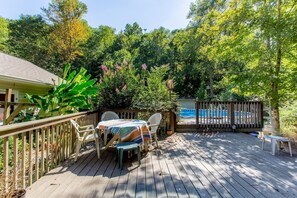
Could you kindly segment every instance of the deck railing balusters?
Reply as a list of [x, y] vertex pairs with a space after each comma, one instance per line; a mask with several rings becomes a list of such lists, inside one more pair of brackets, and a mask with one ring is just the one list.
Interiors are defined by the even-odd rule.
[[48, 126], [46, 129], [46, 171], [45, 169], [46, 173], [49, 172], [49, 160], [50, 144], [50, 129]]
[[33, 169], [32, 160], [33, 152], [32, 154], [33, 148], [33, 134], [31, 129], [29, 132], [29, 160], [28, 158], [29, 165], [29, 169], [28, 173], [29, 177], [29, 186], [32, 185], [33, 181]]
[[17, 188], [18, 176], [18, 135], [14, 135], [13, 138], [13, 152], [14, 156], [13, 163], [13, 184], [14, 188]]
[[39, 129], [36, 129], [35, 132], [35, 180], [36, 182], [39, 178]]
[[[3, 158], [3, 169], [0, 170], [4, 179], [3, 186], [5, 192], [12, 188], [18, 188], [20, 187], [25, 188], [30, 185], [52, 169], [56, 167], [61, 162], [69, 158], [72, 153], [75, 138], [75, 133], [73, 133], [71, 125], [69, 121], [71, 119], [78, 119], [87, 124], [94, 124], [98, 123], [98, 111], [86, 112], [72, 114], [64, 116], [61, 116], [23, 123], [1, 126], [0, 134], [0, 138], [3, 139], [3, 144], [0, 145], [4, 155]], [[12, 138], [12, 145], [9, 145], [9, 138]], [[9, 146], [12, 148], [12, 152], [9, 152]], [[14, 157], [9, 156], [10, 154]]]
[[43, 127], [41, 130], [41, 164], [40, 162], [41, 166], [40, 175], [43, 176], [44, 174], [44, 158], [45, 142], [45, 130]]
[[191, 131], [195, 130], [202, 131], [208, 129], [206, 128], [213, 129], [228, 130], [232, 130], [232, 126], [235, 124], [236, 130], [250, 131], [259, 130], [263, 127], [263, 107], [262, 102], [258, 101], [237, 102], [229, 101], [196, 101], [195, 109], [196, 113], [196, 118], [194, 124], [186, 123], [186, 119], [182, 122], [187, 124], [177, 124], [177, 131]]
[[24, 188], [25, 188], [26, 184], [26, 179], [25, 181], [26, 175], [26, 134], [24, 131], [22, 134], [22, 151], [21, 166], [21, 187]]

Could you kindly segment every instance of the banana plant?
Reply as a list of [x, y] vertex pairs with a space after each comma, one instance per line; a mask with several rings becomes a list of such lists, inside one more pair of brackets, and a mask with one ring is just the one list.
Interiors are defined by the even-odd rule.
[[36, 103], [37, 107], [41, 109], [41, 116], [46, 117], [71, 113], [79, 111], [79, 109], [91, 109], [92, 107], [91, 99], [98, 95], [98, 89], [93, 85], [96, 83], [96, 79], [91, 79], [91, 74], [87, 75], [87, 70], [82, 67], [79, 72], [73, 71], [68, 74], [71, 66], [67, 64], [64, 70], [63, 80], [62, 80], [50, 90], [47, 95], [43, 96], [37, 95], [32, 95], [26, 94], [27, 99], [32, 103]]

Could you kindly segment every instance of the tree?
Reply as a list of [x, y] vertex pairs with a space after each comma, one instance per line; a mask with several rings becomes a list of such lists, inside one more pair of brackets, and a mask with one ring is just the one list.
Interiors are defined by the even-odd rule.
[[64, 63], [69, 63], [75, 60], [76, 56], [82, 55], [82, 50], [81, 45], [88, 39], [89, 35], [89, 28], [86, 21], [82, 21], [82, 17], [87, 11], [87, 6], [83, 3], [78, 0], [52, 0], [47, 9], [45, 8], [42, 9], [45, 14], [47, 18], [52, 24], [52, 29], [50, 34], [51, 44], [51, 50], [57, 53]]
[[245, 1], [234, 0], [230, 1], [220, 1], [217, 7], [212, 3], [212, 7], [205, 16], [206, 19], [211, 18], [211, 22], [206, 20], [205, 22], [200, 20], [201, 24], [201, 29], [209, 35], [214, 35], [215, 41], [211, 43], [211, 50], [207, 53], [221, 60], [233, 60], [235, 64], [230, 69], [226, 78], [229, 83], [234, 83], [237, 89], [242, 91], [248, 95], [256, 95], [266, 96], [271, 102], [271, 107], [273, 114], [273, 121], [276, 131], [280, 130], [279, 117], [279, 110], [280, 102], [284, 99], [285, 94], [288, 90], [286, 77], [296, 68], [296, 59], [294, 55], [296, 51], [295, 47], [296, 43], [296, 31], [291, 31], [296, 29], [296, 1], [273, 0], [261, 1]]
[[86, 69], [91, 73], [93, 77], [99, 78], [102, 73], [102, 70], [100, 69], [101, 65], [106, 65], [110, 58], [113, 53], [113, 47], [116, 40], [117, 36], [115, 33], [115, 29], [108, 26], [99, 26], [101, 27], [91, 29], [91, 33], [89, 38], [82, 46], [84, 56], [77, 57], [73, 65], [76, 67], [83, 64], [86, 65]]
[[221, 59], [217, 56], [218, 52], [217, 42], [219, 41], [220, 35], [220, 29], [217, 28], [218, 19], [217, 16], [223, 11], [227, 1], [203, 0], [198, 0], [194, 3], [191, 3], [189, 16], [188, 17], [192, 19], [191, 24], [194, 30], [192, 31], [195, 35], [196, 40], [198, 40], [197, 47], [199, 57], [201, 61], [200, 62], [201, 65], [200, 68], [202, 74], [208, 77], [207, 82], [207, 87], [209, 87], [209, 91], [210, 99], [214, 98], [214, 89], [215, 79], [219, 74], [222, 68], [220, 68], [221, 64], [220, 65]]
[[124, 61], [129, 62], [127, 63], [132, 64], [136, 61], [135, 60], [139, 55], [139, 48], [140, 44], [142, 41], [142, 28], [136, 23], [131, 24], [127, 24], [125, 27], [124, 31], [120, 32], [118, 35], [113, 47], [114, 52], [109, 58], [109, 60], [104, 64], [109, 65], [120, 64]]
[[144, 63], [148, 65], [149, 69], [152, 67], [159, 65], [162, 65], [170, 63], [170, 48], [169, 44], [171, 39], [170, 38], [170, 31], [165, 29], [166, 28], [161, 27], [161, 28], [154, 30], [151, 32], [144, 35], [141, 43], [140, 44], [139, 51], [139, 55], [135, 61], [137, 66], [138, 65], [142, 65]]
[[49, 33], [49, 27], [40, 15], [31, 16], [29, 15], [21, 15], [19, 20], [11, 20], [9, 23], [9, 38], [7, 42], [10, 53], [14, 55], [22, 58], [31, 62], [52, 72], [57, 73], [56, 69], [53, 65], [53, 59], [48, 49], [48, 46], [50, 42], [48, 37]]
[[6, 43], [8, 39], [9, 30], [8, 27], [8, 20], [7, 20], [4, 18], [0, 16], [0, 51], [7, 52], [8, 50], [7, 43]]
[[174, 92], [169, 95], [168, 89], [166, 86], [166, 76], [168, 72], [169, 67], [165, 65], [158, 67], [152, 67], [150, 71], [146, 71], [145, 66], [142, 72], [142, 78], [139, 84], [139, 90], [135, 96], [134, 94], [133, 101], [133, 108], [152, 110], [152, 111], [161, 110], [170, 110], [174, 109], [177, 101], [177, 96]]

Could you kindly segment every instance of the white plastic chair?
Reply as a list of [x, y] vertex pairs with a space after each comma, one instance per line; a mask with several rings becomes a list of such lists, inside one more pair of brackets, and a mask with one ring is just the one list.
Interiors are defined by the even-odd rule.
[[103, 113], [101, 117], [101, 121], [106, 121], [114, 119], [119, 119], [119, 118], [118, 114], [112, 111], [107, 111]]
[[99, 141], [93, 125], [79, 126], [76, 121], [72, 120], [70, 120], [71, 124], [74, 126], [76, 133], [76, 138], [77, 136], [76, 143], [76, 150], [75, 161], [77, 161], [77, 157], [82, 144], [85, 143], [96, 140], [95, 141], [96, 147], [98, 159], [100, 159]]
[[154, 114], [149, 118], [147, 122], [149, 127], [150, 132], [152, 137], [156, 143], [157, 145], [157, 149], [158, 147], [158, 141], [157, 134], [157, 130], [160, 124], [162, 117], [161, 113], [156, 113]]

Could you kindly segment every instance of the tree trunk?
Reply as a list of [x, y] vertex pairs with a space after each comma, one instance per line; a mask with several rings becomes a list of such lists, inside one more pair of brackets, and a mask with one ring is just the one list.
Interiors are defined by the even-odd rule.
[[[277, 43], [276, 62], [274, 69], [274, 76], [272, 82], [272, 96], [271, 101], [273, 117], [274, 125], [275, 129], [277, 133], [280, 131], [279, 110], [279, 77], [281, 65], [281, 58], [282, 54], [281, 45], [281, 31], [282, 31], [280, 27], [278, 27], [277, 40], [276, 38]], [[282, 23], [281, 22], [281, 0], [278, 0], [278, 24]]]
[[214, 81], [213, 77], [214, 79], [213, 69], [211, 66], [209, 69], [209, 85], [210, 91], [209, 89], [210, 93], [209, 92], [210, 96], [210, 100], [212, 100], [214, 97], [214, 92], [213, 87]]

